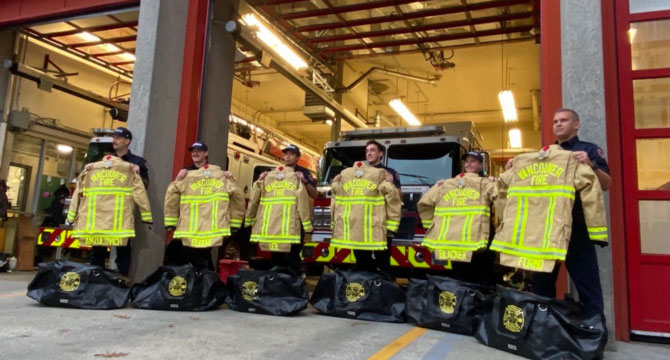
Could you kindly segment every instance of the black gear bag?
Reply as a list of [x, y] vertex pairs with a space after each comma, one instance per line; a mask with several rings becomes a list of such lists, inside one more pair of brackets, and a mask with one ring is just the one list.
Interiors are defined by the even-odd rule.
[[381, 274], [364, 271], [339, 271], [322, 275], [312, 296], [310, 302], [315, 308], [327, 315], [363, 320], [399, 323], [405, 322], [405, 293], [396, 283], [385, 280]]
[[225, 302], [235, 311], [284, 316], [296, 314], [307, 307], [308, 299], [308, 294], [305, 280], [301, 277], [295, 275], [289, 271], [282, 271], [278, 269], [272, 269], [268, 271], [254, 270], [240, 270], [238, 274], [229, 276], [227, 282], [230, 292], [229, 296]]
[[141, 283], [134, 285], [132, 289], [132, 306], [137, 308], [159, 310], [202, 311], [215, 309], [223, 303], [227, 294], [227, 290], [216, 272], [204, 269], [196, 269], [191, 264], [180, 266], [162, 266]]
[[407, 294], [406, 310], [408, 321], [417, 324], [418, 326], [466, 335], [473, 335], [476, 331], [485, 314], [490, 311], [492, 304], [491, 290], [479, 285], [463, 282], [446, 277], [431, 276], [427, 275], [427, 280], [410, 279]]
[[589, 318], [581, 318], [582, 306], [576, 302], [548, 298], [499, 286], [492, 310], [485, 317], [475, 335], [480, 342], [491, 347], [531, 359], [597, 359], [602, 358], [607, 336], [603, 319], [600, 315]]
[[130, 294], [130, 290], [123, 280], [97, 266], [83, 264], [72, 262], [57, 261], [49, 263], [39, 263], [38, 272], [28, 286], [27, 296], [45, 305], [59, 307], [87, 309], [97, 309], [102, 310], [123, 308], [126, 304]]

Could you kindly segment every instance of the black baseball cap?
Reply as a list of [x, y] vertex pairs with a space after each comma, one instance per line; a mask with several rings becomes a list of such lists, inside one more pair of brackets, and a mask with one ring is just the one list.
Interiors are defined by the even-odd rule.
[[194, 150], [195, 149], [203, 151], [208, 151], [208, 149], [207, 145], [201, 142], [195, 142], [187, 149], [190, 151]]
[[282, 151], [284, 153], [288, 151], [292, 151], [296, 153], [297, 155], [301, 155], [301, 151], [300, 151], [299, 147], [293, 144], [289, 144], [289, 145], [285, 147]]
[[467, 153], [462, 156], [462, 160], [467, 160], [465, 159], [469, 156], [473, 157], [479, 161], [482, 162], [484, 161], [483, 155], [482, 157], [481, 153], [480, 153], [472, 151]]
[[129, 139], [132, 140], [132, 134], [127, 128], [123, 127], [119, 127], [115, 129], [113, 135], [114, 136], [124, 137]]

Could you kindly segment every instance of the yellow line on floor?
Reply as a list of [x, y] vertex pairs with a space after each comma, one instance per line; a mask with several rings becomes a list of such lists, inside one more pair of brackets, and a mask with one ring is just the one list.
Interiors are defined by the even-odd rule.
[[401, 336], [397, 338], [392, 342], [388, 344], [383, 348], [369, 358], [369, 360], [383, 360], [388, 359], [402, 349], [414, 341], [425, 333], [428, 329], [416, 327]]
[[0, 294], [0, 299], [5, 298], [11, 298], [15, 297], [24, 296], [26, 295], [26, 291], [19, 291], [21, 292], [17, 292], [2, 294]]

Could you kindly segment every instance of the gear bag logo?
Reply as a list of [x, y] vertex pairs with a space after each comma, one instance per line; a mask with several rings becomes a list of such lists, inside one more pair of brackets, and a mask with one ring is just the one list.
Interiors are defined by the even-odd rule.
[[60, 279], [59, 287], [62, 291], [69, 292], [75, 291], [79, 287], [81, 280], [80, 275], [75, 272], [66, 272]]
[[520, 332], [524, 325], [524, 314], [522, 309], [514, 305], [508, 305], [505, 309], [503, 317], [503, 324], [506, 329], [512, 332], [516, 333]]
[[441, 311], [447, 314], [453, 314], [454, 312], [457, 300], [456, 295], [448, 291], [442, 291], [439, 295], [439, 306]]
[[245, 300], [250, 301], [258, 299], [258, 285], [256, 282], [252, 281], [247, 281], [243, 283], [241, 287], [241, 291], [242, 295]]
[[366, 295], [365, 289], [362, 284], [352, 282], [347, 284], [345, 293], [347, 301], [352, 302], [356, 302]]
[[171, 279], [171, 280], [168, 286], [168, 291], [170, 295], [176, 297], [183, 296], [186, 292], [187, 288], [187, 284], [186, 280], [182, 277], [180, 276], [176, 276]]

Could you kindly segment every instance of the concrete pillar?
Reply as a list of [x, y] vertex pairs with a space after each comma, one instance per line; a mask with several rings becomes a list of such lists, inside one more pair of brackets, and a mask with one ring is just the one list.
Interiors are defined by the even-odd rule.
[[2, 63], [6, 60], [13, 60], [14, 46], [16, 35], [13, 31], [0, 31], [0, 160], [2, 160], [2, 165], [0, 168], [0, 179], [6, 179], [9, 168], [9, 156], [11, 152], [13, 136], [7, 132], [7, 120], [8, 114], [11, 109], [12, 76], [8, 69], [2, 68]]
[[216, 0], [213, 4], [211, 25], [207, 42], [201, 113], [201, 117], [198, 129], [198, 138], [207, 144], [209, 149], [209, 162], [225, 168], [226, 160], [230, 110], [231, 106], [234, 69], [235, 39], [225, 29], [225, 23], [235, 18], [235, 8], [237, 1], [223, 0]]
[[[579, 133], [580, 139], [597, 144], [607, 153], [606, 132], [605, 93], [603, 55], [601, 7], [600, 1], [562, 0], [560, 4], [561, 8], [561, 50], [563, 106], [576, 110], [580, 116], [581, 122]], [[609, 342], [611, 348], [614, 343], [614, 317], [612, 275], [612, 262], [611, 249], [597, 247], [600, 276], [605, 304], [605, 312], [610, 337]], [[605, 205], [609, 210], [609, 197], [605, 192]], [[607, 217], [609, 224], [609, 213]]]
[[136, 225], [137, 236], [132, 245], [132, 257], [130, 275], [132, 282], [141, 281], [163, 263], [165, 240], [163, 206], [166, 190], [171, 180], [174, 155], [174, 141], [177, 131], [177, 119], [179, 107], [182, 68], [188, 1], [176, 0], [143, 0], [140, 4], [135, 66], [129, 114], [128, 127], [133, 132], [133, 139], [130, 148], [133, 153], [143, 156], [148, 162], [150, 183], [148, 190], [154, 225]]

